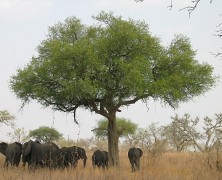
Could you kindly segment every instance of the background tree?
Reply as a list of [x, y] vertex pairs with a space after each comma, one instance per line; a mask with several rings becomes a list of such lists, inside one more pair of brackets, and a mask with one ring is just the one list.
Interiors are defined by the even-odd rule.
[[[121, 137], [128, 137], [126, 136], [131, 135], [135, 134], [136, 131], [138, 126], [134, 123], [131, 121], [124, 118], [117, 118], [116, 121], [116, 127], [118, 136], [118, 140]], [[96, 137], [99, 138], [106, 138], [107, 140], [108, 134], [108, 123], [107, 119], [102, 119], [98, 121], [97, 122], [97, 126], [92, 130]]]
[[76, 146], [84, 148], [86, 150], [91, 150], [93, 146], [94, 147], [95, 146], [94, 139], [92, 136], [91, 138], [87, 138], [75, 140], [69, 139], [61, 138], [57, 140], [56, 139], [56, 144], [60, 147], [67, 147]]
[[153, 123], [148, 126], [148, 127], [143, 129], [141, 128], [138, 132], [138, 134], [140, 141], [139, 145], [147, 152], [147, 159], [150, 165], [156, 163], [160, 158], [163, 152], [166, 152], [167, 146], [167, 142], [164, 136], [163, 135], [163, 128], [162, 126], [158, 126], [158, 123]]
[[58, 140], [63, 137], [62, 134], [59, 133], [56, 129], [44, 126], [40, 127], [38, 129], [32, 130], [29, 131], [29, 137], [39, 141], [42, 142], [50, 142]]
[[174, 117], [172, 117], [172, 123], [166, 126], [164, 126], [164, 134], [169, 143], [179, 151], [185, 150], [187, 147], [191, 147], [192, 146], [199, 151], [204, 152], [208, 152], [215, 149], [220, 143], [222, 139], [222, 114], [215, 114], [215, 119], [207, 117], [209, 116], [204, 117], [203, 122], [202, 131], [198, 126], [200, 123], [200, 119], [197, 117], [194, 119], [191, 118], [189, 114], [185, 114], [182, 118], [177, 115]]
[[11, 138], [11, 141], [16, 142], [18, 142], [23, 143], [27, 141], [29, 137], [27, 134], [27, 132], [23, 129], [25, 128], [18, 128], [14, 125], [15, 126], [12, 126], [13, 131], [8, 133], [7, 135]]
[[214, 150], [219, 144], [221, 149], [222, 145], [221, 147], [222, 135], [222, 115], [221, 113], [219, 114], [215, 114], [215, 118], [211, 118], [207, 116], [204, 118], [203, 133], [204, 147], [203, 149], [199, 148], [199, 150], [201, 150], [203, 152]]
[[171, 146], [171, 147], [176, 149], [176, 151], [184, 151], [188, 149], [189, 147], [194, 146], [194, 144], [198, 145], [198, 140], [200, 140], [202, 136], [201, 136], [200, 132], [197, 131], [196, 126], [198, 124], [199, 120], [199, 118], [197, 118], [193, 120], [192, 119], [189, 114], [185, 114], [184, 116], [180, 118], [177, 114], [173, 117], [171, 117], [172, 121], [169, 125], [164, 126], [164, 127], [163, 131], [164, 135]]
[[124, 147], [125, 150], [129, 150], [130, 147], [134, 147], [138, 146], [141, 140], [140, 133], [140, 129], [141, 131], [140, 127], [134, 134], [128, 134], [124, 139], [124, 143], [122, 144], [126, 145]]
[[9, 126], [13, 126], [14, 124], [15, 116], [11, 115], [7, 110], [2, 110], [4, 111], [0, 111], [0, 123], [2, 123]]
[[64, 112], [71, 112], [75, 115], [76, 109], [83, 107], [103, 116], [108, 119], [108, 141], [109, 161], [111, 166], [119, 166], [118, 134], [116, 124], [116, 113], [121, 111], [121, 107], [133, 104], [140, 100], [146, 102], [151, 98], [158, 100], [173, 107], [177, 107], [180, 102], [185, 102], [209, 90], [215, 82], [215, 77], [212, 75], [213, 69], [209, 64], [199, 64], [195, 57], [195, 52], [191, 47], [189, 39], [183, 36], [176, 36], [168, 47], [163, 47], [157, 37], [151, 35], [147, 24], [143, 21], [127, 20], [123, 20], [122, 17], [116, 17], [111, 13], [102, 12], [93, 18], [99, 22], [94, 26], [87, 26], [82, 24], [80, 20], [74, 17], [67, 18], [64, 23], [59, 23], [49, 28], [49, 33], [46, 39], [42, 41], [38, 48], [38, 53], [37, 57], [33, 57], [30, 63], [25, 67], [18, 70], [16, 75], [12, 76], [10, 83], [10, 87], [23, 102], [25, 104], [33, 100], [35, 100], [45, 106]]

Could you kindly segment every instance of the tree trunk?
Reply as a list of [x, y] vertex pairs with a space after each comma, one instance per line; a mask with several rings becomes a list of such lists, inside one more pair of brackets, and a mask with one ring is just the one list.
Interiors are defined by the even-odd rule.
[[119, 165], [119, 157], [118, 140], [118, 135], [116, 125], [116, 117], [115, 115], [110, 119], [108, 119], [108, 145], [109, 161], [109, 165], [112, 166], [118, 167]]

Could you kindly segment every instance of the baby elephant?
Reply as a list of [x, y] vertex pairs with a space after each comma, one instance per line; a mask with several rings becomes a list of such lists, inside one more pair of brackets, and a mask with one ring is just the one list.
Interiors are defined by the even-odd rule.
[[132, 147], [134, 148], [130, 148], [128, 152], [128, 157], [131, 164], [132, 173], [133, 171], [134, 173], [137, 167], [138, 171], [140, 168], [140, 159], [143, 154], [142, 150], [139, 148], [138, 148]]
[[100, 168], [102, 166], [104, 170], [106, 166], [107, 169], [108, 167], [108, 152], [106, 151], [97, 150], [93, 153], [92, 158], [92, 164], [95, 169], [96, 166]]

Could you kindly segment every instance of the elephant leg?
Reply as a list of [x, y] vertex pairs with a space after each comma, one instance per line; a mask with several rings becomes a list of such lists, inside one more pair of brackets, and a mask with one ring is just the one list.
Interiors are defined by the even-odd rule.
[[138, 159], [136, 159], [135, 163], [135, 167], [136, 166], [139, 171], [140, 169], [140, 160]]
[[106, 160], [105, 165], [108, 170], [108, 161], [107, 162]]
[[94, 169], [96, 166], [95, 162], [93, 160], [92, 165]]
[[78, 160], [75, 160], [73, 164], [73, 167], [76, 168], [78, 164]]
[[4, 168], [8, 168], [8, 159], [6, 157], [4, 163]]
[[132, 159], [130, 159], [131, 167], [132, 172], [136, 171], [135, 170], [134, 164], [134, 160]]
[[88, 159], [84, 158], [83, 161], [83, 167], [86, 167], [86, 160]]
[[102, 163], [102, 167], [104, 171], [105, 169], [105, 163], [106, 162]]

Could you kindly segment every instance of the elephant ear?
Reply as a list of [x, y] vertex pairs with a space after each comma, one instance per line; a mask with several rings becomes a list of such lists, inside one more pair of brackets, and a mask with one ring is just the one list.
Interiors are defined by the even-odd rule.
[[33, 141], [29, 141], [27, 145], [24, 150], [24, 156], [26, 156], [31, 152], [32, 142]]
[[143, 155], [143, 151], [139, 148], [137, 148], [140, 152], [140, 157]]

